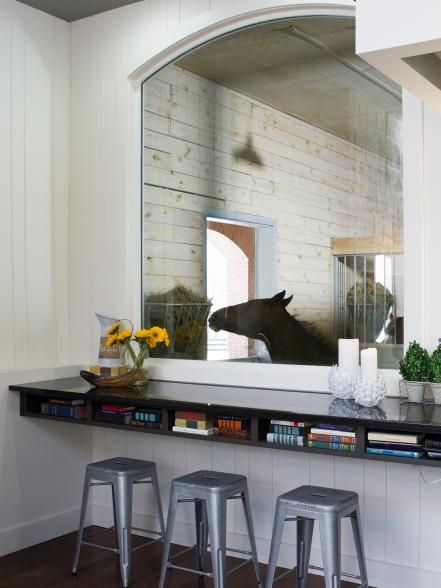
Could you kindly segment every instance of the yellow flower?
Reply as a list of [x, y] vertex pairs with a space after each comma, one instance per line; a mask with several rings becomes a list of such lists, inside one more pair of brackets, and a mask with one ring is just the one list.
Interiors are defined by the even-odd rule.
[[119, 321], [115, 323], [107, 330], [106, 334], [108, 335], [112, 335], [115, 334], [118, 330], [120, 326], [120, 321]]
[[117, 336], [117, 338], [118, 342], [122, 342], [131, 337], [132, 332], [131, 331], [127, 329], [123, 329]]
[[107, 339], [105, 343], [105, 346], [108, 347], [112, 346], [117, 340], [118, 336], [117, 334], [111, 334]]
[[149, 330], [145, 329], [141, 329], [137, 331], [136, 331], [134, 335], [136, 339], [146, 339], [150, 336], [149, 334]]

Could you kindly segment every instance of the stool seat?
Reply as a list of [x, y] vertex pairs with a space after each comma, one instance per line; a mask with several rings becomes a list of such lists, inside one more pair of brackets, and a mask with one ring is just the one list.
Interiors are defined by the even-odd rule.
[[151, 461], [122, 457], [116, 457], [92, 463], [86, 466], [89, 473], [94, 476], [94, 479], [100, 479], [104, 476], [108, 475], [112, 476], [116, 475], [121, 476], [143, 476], [143, 477], [147, 476], [152, 469], [156, 467], [155, 463]]
[[209, 493], [211, 494], [236, 493], [241, 490], [246, 481], [246, 477], [242, 475], [206, 470], [200, 470], [174, 479], [173, 483], [183, 494], [187, 489], [195, 497], [194, 493], [201, 495]]
[[356, 492], [325, 487], [308, 485], [304, 485], [280, 495], [278, 499], [289, 508], [294, 508], [298, 512], [301, 510], [307, 512], [308, 516], [312, 517], [314, 513], [339, 512], [352, 508], [358, 504], [358, 496]]

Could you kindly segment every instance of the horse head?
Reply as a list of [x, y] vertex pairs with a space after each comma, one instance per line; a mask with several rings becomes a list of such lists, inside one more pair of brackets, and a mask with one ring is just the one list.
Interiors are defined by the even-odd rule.
[[271, 298], [259, 299], [251, 300], [247, 302], [219, 309], [212, 313], [208, 322], [211, 329], [215, 331], [223, 330], [256, 339], [261, 339], [264, 332], [268, 324], [273, 321], [280, 313], [287, 314], [286, 307], [292, 299], [292, 295], [285, 299], [285, 289]]

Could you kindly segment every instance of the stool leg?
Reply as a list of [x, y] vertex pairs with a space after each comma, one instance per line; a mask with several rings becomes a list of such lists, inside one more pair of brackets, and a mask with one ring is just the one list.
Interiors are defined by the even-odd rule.
[[77, 538], [76, 548], [72, 570], [72, 574], [74, 575], [77, 573], [77, 569], [81, 546], [83, 539], [83, 534], [85, 521], [87, 510], [88, 499], [89, 495], [91, 479], [89, 475], [86, 470], [84, 481], [82, 501], [81, 506], [79, 526]]
[[165, 535], [161, 567], [160, 578], [158, 588], [163, 588], [165, 580], [169, 558], [170, 547], [173, 533], [173, 529], [175, 520], [178, 501], [178, 493], [172, 485], [169, 501], [169, 506], [167, 518], [166, 532]]
[[118, 537], [117, 517], [116, 512], [115, 493], [114, 489], [113, 484], [111, 484], [112, 498], [113, 513], [114, 525], [114, 529], [115, 531], [117, 548], [120, 549], [120, 547]]
[[222, 497], [211, 495], [206, 502], [211, 548], [212, 565], [213, 571], [214, 588], [225, 588], [226, 584], [226, 500]]
[[320, 533], [325, 583], [326, 588], [341, 588], [341, 572], [340, 568], [341, 556], [340, 519], [334, 515], [325, 515], [320, 518]]
[[262, 584], [259, 565], [256, 545], [253, 525], [250, 500], [247, 485], [242, 493], [242, 501], [248, 533], [251, 550], [252, 552], [253, 564], [258, 585]]
[[359, 509], [358, 507], [351, 516], [351, 521], [354, 539], [357, 555], [360, 572], [361, 580], [361, 588], [368, 588], [368, 580], [364, 549], [360, 515]]
[[265, 588], [272, 588], [279, 555], [280, 548], [284, 527], [286, 515], [286, 510], [282, 505], [278, 499], [277, 501], [274, 519], [269, 559], [266, 577]]
[[120, 564], [121, 577], [124, 588], [128, 586], [130, 577], [131, 559], [131, 538], [132, 516], [132, 493], [133, 489], [132, 482], [125, 476], [117, 476], [113, 484], [115, 495], [116, 514]]
[[314, 525], [314, 519], [299, 518], [297, 522], [297, 584], [298, 588], [307, 588], [309, 563], [311, 548]]
[[195, 503], [196, 535], [197, 555], [197, 569], [201, 571], [205, 571], [205, 558], [207, 550], [208, 536], [208, 525], [206, 507], [205, 501], [201, 500], [196, 500]]
[[155, 466], [151, 476], [154, 495], [157, 508], [158, 515], [160, 528], [162, 536], [163, 540], [165, 536], [165, 529], [163, 513], [162, 505], [160, 495], [159, 489], [159, 485], [156, 468]]

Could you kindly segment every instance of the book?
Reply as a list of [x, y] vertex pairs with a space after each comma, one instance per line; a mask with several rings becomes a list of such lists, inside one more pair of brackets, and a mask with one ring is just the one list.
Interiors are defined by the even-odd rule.
[[428, 457], [437, 459], [441, 459], [441, 451], [433, 451], [429, 449], [428, 448], [427, 453]]
[[162, 420], [162, 411], [158, 410], [153, 412], [147, 409], [136, 409], [132, 417], [137, 420], [155, 423], [160, 423]]
[[285, 420], [271, 419], [270, 424], [273, 425], [289, 426], [300, 427], [304, 427], [309, 426], [312, 424], [306, 422], [290, 420]]
[[382, 441], [406, 443], [419, 443], [423, 438], [423, 434], [403, 433], [388, 432], [378, 431], [368, 431], [367, 437], [369, 441]]
[[269, 424], [269, 432], [274, 433], [280, 434], [303, 435], [305, 431], [305, 427], [283, 425]]
[[387, 449], [392, 449], [404, 451], [424, 451], [424, 446], [420, 444], [403, 443], [393, 442], [373, 441], [369, 441], [369, 446], [372, 447]]
[[434, 439], [426, 437], [425, 442], [426, 449], [427, 448], [432, 448], [441, 449], [441, 439]]
[[334, 430], [345, 431], [349, 433], [350, 432], [355, 432], [356, 430], [355, 426], [337, 424], [333, 423], [316, 423], [315, 428], [321, 429]]
[[238, 430], [245, 429], [249, 429], [250, 423], [250, 417], [225, 416], [223, 415], [215, 417], [214, 422], [215, 427], [226, 429], [234, 429]]
[[214, 427], [213, 426], [212, 422], [204, 420], [193, 420], [176, 418], [175, 421], [175, 426], [179, 427], [195, 429], [204, 430]]
[[152, 429], [162, 429], [163, 427], [162, 423], [158, 422], [142, 421], [138, 419], [132, 418], [130, 421], [130, 425], [135, 426]]
[[113, 405], [105, 404], [100, 407], [101, 410], [108, 412], [118, 413], [122, 413], [132, 411], [135, 409], [135, 406], [127, 406]]
[[200, 420], [206, 420], [206, 413], [191, 411], [176, 411], [175, 414], [175, 418], [179, 419]]
[[286, 445], [297, 446], [304, 446], [304, 437], [300, 435], [296, 436], [297, 435], [281, 434], [268, 432], [266, 436], [266, 441], [269, 443], [273, 443]]
[[43, 415], [60, 417], [67, 418], [78, 419], [82, 419], [87, 417], [87, 408], [85, 405], [73, 406], [66, 404], [51, 404], [47, 402], [45, 403], [41, 403], [40, 407], [40, 411]]
[[245, 429], [240, 429], [222, 428], [214, 427], [214, 436], [219, 437], [235, 439], [249, 439], [250, 435], [249, 431]]
[[131, 413], [108, 413], [101, 411], [99, 409], [94, 412], [94, 420], [98, 422], [103, 422], [115, 424], [121, 424], [126, 425], [130, 424], [131, 420]]
[[346, 443], [351, 444], [356, 443], [356, 437], [343, 435], [328, 434], [308, 433], [308, 440], [314, 441], [329, 442]]
[[318, 441], [314, 441], [308, 440], [308, 447], [313, 448], [318, 448], [331, 450], [344, 451], [349, 451], [353, 452], [357, 450], [357, 444], [355, 443], [326, 442]]
[[316, 427], [311, 428], [310, 432], [313, 434], [325, 435], [329, 435], [343, 437], [348, 437], [355, 438], [357, 434], [353, 431], [351, 431], [344, 429], [331, 429], [321, 428], [316, 426]]
[[173, 426], [172, 428], [173, 432], [184, 433], [202, 435], [213, 435], [214, 431], [214, 429], [213, 428], [201, 430], [202, 429], [196, 429], [185, 427]]
[[385, 455], [397, 457], [401, 457], [418, 458], [424, 455], [424, 451], [403, 451], [390, 449], [376, 448], [367, 446], [366, 452], [370, 454]]
[[49, 398], [48, 401], [51, 404], [59, 404], [73, 406], [83, 405], [85, 404], [85, 400], [81, 399], [67, 399]]

